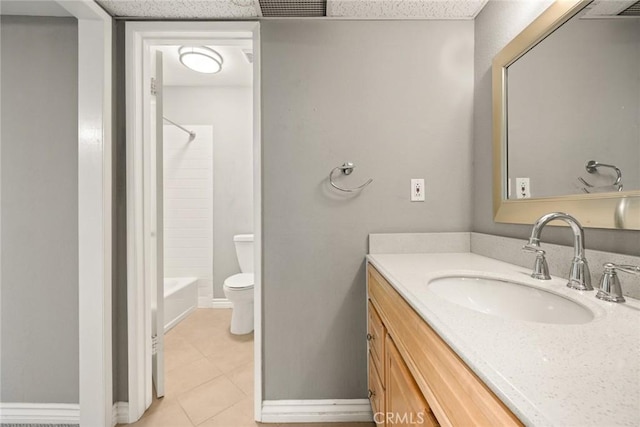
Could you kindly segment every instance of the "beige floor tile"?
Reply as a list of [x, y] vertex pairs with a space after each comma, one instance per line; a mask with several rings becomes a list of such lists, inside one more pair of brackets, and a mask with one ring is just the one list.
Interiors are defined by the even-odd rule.
[[236, 343], [223, 347], [206, 356], [210, 361], [223, 372], [227, 373], [237, 368], [253, 361], [253, 342], [247, 342], [243, 343]]
[[254, 365], [252, 361], [246, 364], [236, 368], [232, 370], [225, 374], [228, 378], [248, 396], [252, 397], [254, 389], [253, 385], [254, 383]]
[[155, 396], [155, 391], [154, 396], [151, 406], [147, 410], [143, 416], [144, 417], [148, 415], [167, 408], [173, 405], [179, 405], [178, 401], [177, 396], [165, 396], [159, 399]]
[[176, 402], [168, 406], [164, 406], [151, 412], [147, 411], [141, 419], [135, 423], [125, 425], [139, 427], [193, 427], [192, 423], [187, 415], [180, 405]]
[[215, 329], [228, 328], [229, 326], [231, 315], [231, 309], [198, 309], [190, 315], [171, 330], [179, 334], [187, 336], [201, 330], [213, 328]]
[[198, 425], [200, 427], [250, 427], [263, 426], [276, 427], [276, 425], [271, 424], [271, 425], [254, 422], [254, 410], [252, 398], [247, 397], [229, 408], [223, 411], [217, 415]]
[[214, 416], [245, 398], [247, 396], [225, 376], [221, 376], [197, 387], [179, 396], [179, 402], [194, 424], [198, 424]]
[[194, 328], [191, 330], [181, 332], [180, 335], [182, 337], [195, 346], [200, 349], [197, 343], [204, 342], [221, 333], [221, 328], [218, 326], [212, 325], [210, 326], [201, 326], [197, 328]]
[[372, 422], [345, 422], [331, 423], [327, 423], [321, 422], [323, 423], [293, 423], [281, 424], [282, 427], [373, 427], [376, 425]]
[[222, 371], [215, 366], [206, 358], [202, 358], [190, 363], [178, 367], [170, 371], [167, 371], [165, 377], [165, 395], [168, 397], [175, 397], [197, 386], [205, 383], [221, 375]]
[[222, 353], [226, 353], [232, 350], [235, 351], [246, 351], [252, 353], [253, 343], [253, 334], [249, 334], [246, 336], [235, 336], [227, 331], [223, 333], [217, 332], [219, 333], [212, 334], [199, 341], [193, 341], [192, 344], [202, 353], [206, 356]]
[[168, 372], [182, 366], [200, 359], [203, 357], [203, 354], [194, 346], [185, 339], [179, 335], [170, 333], [165, 336], [165, 372]]
[[[193, 424], [190, 415], [198, 422], [210, 420], [218, 414], [225, 413], [214, 425], [222, 426], [226, 420], [232, 420], [242, 412], [243, 420], [252, 421], [253, 411], [252, 401], [253, 395], [253, 334], [238, 336], [230, 334], [229, 329], [231, 309], [198, 309], [165, 335], [165, 372], [166, 378], [165, 397], [161, 399], [154, 398], [153, 403], [136, 426], [151, 427], [189, 427]], [[278, 424], [259, 424], [264, 426], [275, 427]], [[235, 423], [227, 427], [236, 427]], [[253, 427], [257, 424], [248, 424]]]

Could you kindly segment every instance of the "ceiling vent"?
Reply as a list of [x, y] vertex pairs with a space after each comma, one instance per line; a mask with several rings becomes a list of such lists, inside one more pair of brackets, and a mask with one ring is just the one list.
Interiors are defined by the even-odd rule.
[[326, 16], [326, 0], [259, 0], [259, 2], [263, 17], [322, 17]]
[[618, 13], [618, 16], [640, 16], [640, 1], [634, 3], [630, 6], [622, 11], [622, 12]]

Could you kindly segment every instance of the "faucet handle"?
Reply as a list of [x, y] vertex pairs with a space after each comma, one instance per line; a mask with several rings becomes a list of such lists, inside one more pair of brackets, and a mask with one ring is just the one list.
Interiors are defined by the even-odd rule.
[[545, 256], [546, 252], [538, 246], [528, 244], [524, 246], [523, 245], [522, 250], [526, 252], [532, 252], [536, 253], [536, 259], [534, 265], [533, 271], [530, 277], [540, 280], [550, 280], [551, 278], [549, 272], [548, 265]]
[[596, 297], [605, 301], [618, 303], [626, 301], [623, 295], [620, 282], [617, 275], [617, 271], [621, 271], [632, 274], [640, 274], [640, 267], [629, 265], [619, 265], [611, 263], [606, 263], [604, 266], [604, 270], [599, 289]]
[[607, 263], [603, 265], [605, 269], [612, 269], [625, 272], [631, 274], [633, 274], [640, 275], [640, 266], [627, 265], [615, 264], [611, 263]]

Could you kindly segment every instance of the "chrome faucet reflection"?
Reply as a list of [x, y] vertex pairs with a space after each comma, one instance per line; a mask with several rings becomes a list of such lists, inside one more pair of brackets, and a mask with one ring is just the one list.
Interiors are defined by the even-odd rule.
[[535, 267], [532, 277], [545, 280], [549, 279], [548, 271], [544, 257], [544, 252], [540, 248], [540, 235], [543, 228], [550, 222], [556, 220], [561, 220], [568, 224], [572, 230], [574, 235], [574, 257], [571, 264], [567, 286], [573, 289], [582, 290], [593, 290], [591, 283], [591, 277], [587, 261], [585, 257], [584, 236], [584, 232], [582, 227], [576, 219], [570, 215], [562, 212], [554, 212], [542, 216], [535, 222], [533, 228], [528, 244], [523, 247], [523, 250], [536, 252], [537, 256]]

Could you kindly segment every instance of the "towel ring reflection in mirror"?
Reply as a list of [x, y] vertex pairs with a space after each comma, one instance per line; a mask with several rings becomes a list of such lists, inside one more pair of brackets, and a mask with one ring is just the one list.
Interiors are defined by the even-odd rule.
[[[600, 163], [594, 160], [589, 160], [585, 166], [586, 171], [591, 174], [596, 173], [599, 167], [613, 169], [617, 175], [616, 180], [609, 186], [615, 187], [619, 193], [623, 190], [623, 184], [621, 183], [622, 175], [621, 170], [617, 167], [613, 165], [606, 164]], [[585, 193], [590, 193], [594, 190], [601, 187], [596, 187], [585, 180], [581, 177], [578, 177], [578, 180], [586, 186], [581, 189]], [[604, 186], [603, 188], [610, 187], [608, 186]]]
[[355, 167], [355, 164], [352, 162], [345, 162], [343, 165], [335, 167], [329, 174], [329, 181], [332, 187], [343, 192], [351, 193], [360, 191], [371, 183], [373, 179], [369, 179], [363, 184], [357, 187], [353, 188], [344, 188], [339, 186], [333, 181], [334, 175], [337, 171], [341, 171], [345, 175], [350, 175]]

